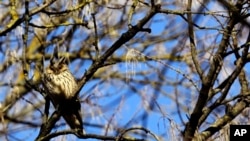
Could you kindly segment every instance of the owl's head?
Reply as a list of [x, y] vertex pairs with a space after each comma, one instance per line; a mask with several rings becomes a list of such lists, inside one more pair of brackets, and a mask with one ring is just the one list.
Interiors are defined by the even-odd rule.
[[50, 73], [59, 74], [63, 72], [68, 70], [67, 61], [68, 60], [64, 57], [63, 57], [58, 60], [57, 60], [53, 57], [50, 61], [50, 66], [49, 64], [48, 70], [52, 72]]

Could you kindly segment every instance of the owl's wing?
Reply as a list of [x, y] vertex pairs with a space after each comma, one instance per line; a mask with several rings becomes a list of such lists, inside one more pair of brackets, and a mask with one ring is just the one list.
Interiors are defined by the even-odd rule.
[[77, 134], [82, 135], [84, 133], [83, 128], [83, 124], [81, 114], [81, 108], [80, 101], [78, 100], [68, 100], [67, 103], [62, 104], [61, 109], [61, 113], [65, 120], [71, 128], [72, 129], [78, 132], [77, 133]]

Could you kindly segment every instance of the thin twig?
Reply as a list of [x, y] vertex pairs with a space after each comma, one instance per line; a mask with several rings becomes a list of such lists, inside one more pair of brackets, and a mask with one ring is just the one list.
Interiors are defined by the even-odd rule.
[[95, 36], [94, 40], [95, 38], [94, 45], [96, 52], [96, 58], [98, 58], [100, 53], [99, 51], [98, 42], [99, 41], [98, 37], [97, 26], [96, 22], [95, 13], [92, 13], [91, 15], [93, 20], [94, 26], [94, 30]]

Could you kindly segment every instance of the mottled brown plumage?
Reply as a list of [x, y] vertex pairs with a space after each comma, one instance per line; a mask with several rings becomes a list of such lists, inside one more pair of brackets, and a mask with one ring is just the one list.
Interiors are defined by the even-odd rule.
[[69, 125], [73, 130], [77, 131], [78, 135], [84, 134], [83, 133], [83, 125], [80, 111], [81, 107], [79, 99], [76, 93], [78, 89], [77, 83], [74, 77], [69, 70], [67, 65], [65, 62], [65, 58], [62, 58], [58, 61], [56, 63], [54, 59], [51, 60], [50, 64], [45, 70], [43, 82], [44, 82], [44, 86], [49, 96], [50, 97], [55, 108], [60, 111], [61, 114]]

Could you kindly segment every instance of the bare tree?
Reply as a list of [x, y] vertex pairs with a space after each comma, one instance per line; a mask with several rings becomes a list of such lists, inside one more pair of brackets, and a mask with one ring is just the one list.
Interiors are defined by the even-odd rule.
[[[214, 1], [202, 0], [169, 1], [151, 0], [123, 0], [119, 1], [111, 0], [58, 0], [30, 1], [4, 0], [0, 2], [1, 19], [0, 28], [0, 62], [0, 75], [1, 79], [0, 86], [0, 136], [1, 140], [49, 140], [53, 138], [61, 140], [85, 139], [116, 140], [228, 140], [229, 124], [249, 124], [249, 65], [250, 57], [249, 53], [250, 31], [249, 15], [250, 5], [248, 0], [218, 0]], [[78, 134], [76, 130], [71, 130], [64, 119], [65, 115], [60, 107], [79, 110], [80, 108], [68, 101], [53, 103], [53, 97], [50, 96], [53, 91], [45, 87], [50, 81], [43, 81], [46, 68], [54, 57], [67, 59], [69, 71], [75, 77], [77, 85], [73, 100], [81, 103], [81, 116], [86, 134]]]

